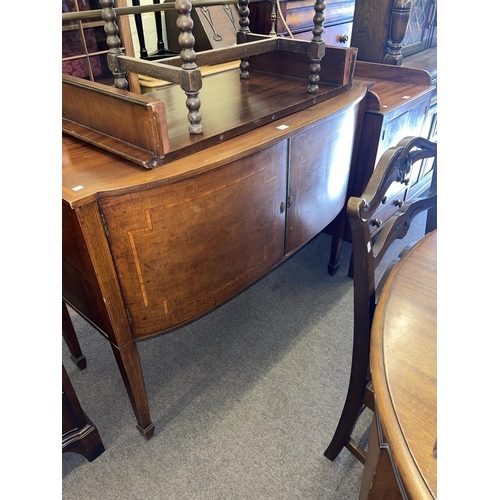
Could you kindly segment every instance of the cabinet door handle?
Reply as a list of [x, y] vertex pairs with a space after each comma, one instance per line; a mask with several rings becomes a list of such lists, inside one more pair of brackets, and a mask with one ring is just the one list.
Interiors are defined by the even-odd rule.
[[347, 42], [349, 39], [348, 35], [339, 35], [338, 41], [341, 43], [347, 43]]

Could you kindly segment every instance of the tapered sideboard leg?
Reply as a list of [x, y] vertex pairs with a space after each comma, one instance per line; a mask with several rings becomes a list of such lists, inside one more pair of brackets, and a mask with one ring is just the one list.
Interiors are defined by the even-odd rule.
[[143, 376], [137, 348], [130, 326], [119, 282], [103, 225], [103, 220], [96, 202], [78, 208], [77, 213], [86, 247], [98, 285], [98, 293], [103, 299], [97, 303], [101, 309], [101, 317], [104, 324], [104, 330], [110, 343], [138, 423], [138, 428], [143, 436], [148, 440], [154, 435], [154, 426], [151, 421]]
[[119, 348], [112, 343], [110, 343], [124, 383], [134, 412], [138, 423], [137, 427], [146, 440], [152, 439], [154, 432], [154, 425], [151, 420], [145, 386], [137, 347], [135, 343], [133, 341], [126, 346]]

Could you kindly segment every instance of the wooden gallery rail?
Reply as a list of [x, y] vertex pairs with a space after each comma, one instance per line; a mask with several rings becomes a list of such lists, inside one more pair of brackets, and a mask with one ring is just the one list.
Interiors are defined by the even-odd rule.
[[[109, 340], [141, 432], [148, 440], [154, 433], [136, 342], [179, 327], [229, 300], [288, 258], [335, 219], [343, 207], [368, 84], [352, 81], [356, 49], [328, 47], [321, 40], [323, 2], [316, 2], [312, 42], [253, 35], [248, 30], [248, 1], [240, 0], [241, 28], [237, 46], [195, 54], [188, 28], [191, 3], [177, 0], [184, 49], [180, 56], [161, 63], [140, 61], [121, 55], [111, 1], [101, 1], [111, 47], [109, 60], [120, 87], [128, 70], [174, 82], [151, 95], [141, 95], [63, 76], [63, 179], [62, 202], [63, 228], [63, 299]], [[210, 64], [240, 58], [240, 68], [201, 77], [194, 61]], [[202, 130], [198, 114], [202, 79], [204, 117]], [[187, 124], [185, 99], [189, 103]]]
[[[209, 50], [196, 54], [194, 50], [193, 22], [190, 16], [192, 5], [188, 0], [176, 0], [175, 7], [178, 12], [177, 24], [180, 28], [179, 42], [182, 49], [179, 57], [170, 57], [152, 62], [126, 56], [121, 52], [113, 0], [101, 0], [109, 48], [108, 64], [115, 77], [115, 88], [64, 75], [62, 87], [63, 112], [62, 123], [64, 132], [105, 149], [148, 168], [156, 168], [174, 159], [205, 148], [345, 92], [351, 87], [357, 49], [327, 47], [321, 38], [325, 4], [320, 0], [315, 3], [313, 35], [310, 42], [272, 36], [252, 34], [249, 29], [249, 0], [239, 0], [240, 26], [235, 46]], [[208, 99], [204, 99], [205, 115], [210, 121], [204, 129], [202, 123], [200, 91], [204, 82], [198, 65], [209, 66], [240, 59], [240, 82], [227, 90], [223, 98], [217, 99], [225, 106], [235, 109], [235, 120], [222, 122], [218, 111], [209, 108], [212, 98], [211, 89], [207, 89]], [[173, 83], [184, 92], [184, 105], [179, 100], [181, 94], [168, 103], [158, 94], [148, 97], [127, 92], [127, 71]], [[232, 100], [228, 92], [240, 94], [247, 101], [243, 108]], [[267, 75], [267, 83], [259, 82], [257, 74]], [[144, 7], [121, 8], [127, 13]], [[142, 126], [130, 127], [130, 121], [139, 122]], [[164, 9], [172, 8], [172, 4], [165, 4]], [[260, 100], [266, 88], [265, 101]]]

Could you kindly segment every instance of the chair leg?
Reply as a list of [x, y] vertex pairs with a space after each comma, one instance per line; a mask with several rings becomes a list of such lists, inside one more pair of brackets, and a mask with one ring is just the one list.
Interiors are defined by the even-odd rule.
[[62, 331], [63, 337], [70, 352], [72, 361], [77, 365], [80, 370], [85, 369], [87, 365], [86, 358], [83, 354], [66, 305], [64, 301], [62, 303]]
[[[161, 20], [162, 13], [159, 11], [155, 13], [155, 23], [157, 38], [157, 53], [161, 53], [160, 54], [165, 52], [165, 47], [163, 39], [162, 18]], [[155, 4], [159, 4], [161, 0], [153, 0], [154, 5]]]
[[368, 353], [359, 358], [354, 351], [353, 359], [361, 359], [361, 362], [353, 363], [347, 396], [341, 416], [333, 437], [328, 447], [324, 453], [325, 457], [332, 461], [338, 456], [344, 446], [349, 443], [351, 433], [364, 407], [364, 397], [367, 385]]
[[353, 260], [353, 253], [351, 252], [350, 262], [348, 272], [348, 277], [352, 279], [354, 278], [354, 270], [353, 265], [354, 267]]
[[347, 220], [345, 208], [343, 209], [330, 225], [329, 228], [332, 238], [330, 256], [330, 261], [328, 265], [328, 272], [332, 277], [337, 273], [340, 263], [340, 255], [342, 247], [344, 231]]
[[427, 214], [426, 221], [425, 233], [427, 234], [437, 228], [437, 207], [433, 207], [428, 210]]
[[360, 413], [360, 411], [363, 407], [362, 400], [364, 398], [352, 397], [348, 395], [338, 424], [333, 437], [328, 447], [324, 453], [325, 457], [332, 461], [336, 458], [349, 441], [351, 433], [355, 425]]
[[[134, 19], [135, 21], [137, 34], [139, 42], [140, 50], [140, 58], [145, 60], [148, 56], [148, 52], [146, 48], [142, 19], [142, 15], [140, 14], [134, 14]], [[132, 0], [133, 6], [140, 6], [140, 0]]]

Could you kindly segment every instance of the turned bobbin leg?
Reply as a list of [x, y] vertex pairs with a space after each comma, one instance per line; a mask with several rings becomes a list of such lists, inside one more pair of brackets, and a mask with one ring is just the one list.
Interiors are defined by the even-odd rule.
[[[237, 43], [243, 43], [246, 39], [246, 34], [250, 32], [249, 25], [249, 14], [250, 12], [248, 6], [249, 0], [238, 0], [238, 10], [240, 18], [239, 21], [240, 28], [237, 34]], [[240, 79], [249, 79], [249, 65], [248, 58], [242, 58], [240, 62]]]
[[324, 30], [323, 24], [325, 19], [324, 12], [327, 4], [321, 0], [316, 0], [314, 7], [315, 13], [313, 19], [314, 25], [312, 30], [313, 36], [311, 43], [312, 43], [310, 51], [310, 67], [309, 84], [307, 92], [311, 94], [317, 93], [319, 89], [319, 75], [321, 68], [320, 63], [325, 51], [325, 44], [322, 37]]
[[117, 88], [124, 90], [128, 90], [128, 82], [126, 76], [126, 72], [120, 69], [117, 57], [123, 54], [121, 50], [121, 41], [118, 35], [119, 30], [116, 21], [116, 14], [113, 8], [114, 2], [113, 0], [100, 0], [102, 8], [102, 17], [105, 22], [104, 29], [107, 35], [106, 41], [109, 48], [107, 59], [109, 68], [115, 78], [114, 83]]
[[[181, 48], [180, 57], [183, 62], [181, 68], [190, 72], [197, 69], [196, 58], [196, 54], [194, 50], [195, 38], [192, 33], [194, 23], [190, 15], [193, 6], [189, 0], [175, 0], [175, 7], [178, 13], [176, 24], [180, 31], [178, 39]], [[186, 104], [188, 109], [189, 131], [192, 134], [202, 134], [201, 114], [200, 110], [201, 104], [199, 97], [199, 91], [201, 88], [201, 78], [198, 78], [198, 72], [192, 75], [188, 73], [186, 79], [181, 85], [187, 97]]]

